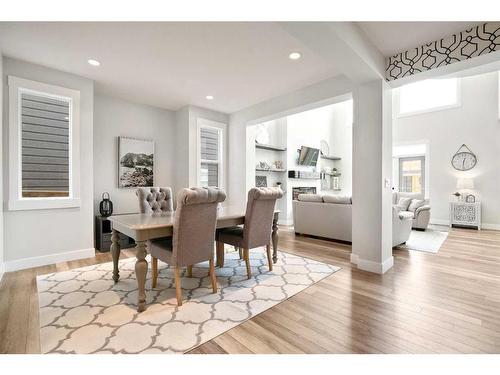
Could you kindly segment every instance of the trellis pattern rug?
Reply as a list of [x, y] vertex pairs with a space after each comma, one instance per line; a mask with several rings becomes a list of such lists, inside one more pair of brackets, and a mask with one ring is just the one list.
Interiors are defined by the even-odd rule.
[[294, 295], [335, 272], [340, 268], [309, 259], [281, 252], [272, 272], [268, 272], [267, 261], [264, 249], [254, 249], [250, 254], [253, 276], [247, 280], [245, 264], [235, 252], [226, 254], [225, 267], [216, 269], [219, 288], [217, 295], [212, 293], [208, 272], [208, 263], [197, 264], [193, 269], [193, 278], [182, 276], [182, 284], [184, 301], [182, 307], [177, 307], [173, 278], [173, 270], [159, 261], [159, 276], [157, 288], [151, 289], [150, 278], [146, 281], [147, 310], [141, 313], [136, 312], [137, 289], [134, 271], [135, 258], [120, 259], [120, 281], [115, 284], [112, 280], [112, 262], [37, 277], [40, 311], [40, 336], [42, 353], [183, 353], [213, 338]]

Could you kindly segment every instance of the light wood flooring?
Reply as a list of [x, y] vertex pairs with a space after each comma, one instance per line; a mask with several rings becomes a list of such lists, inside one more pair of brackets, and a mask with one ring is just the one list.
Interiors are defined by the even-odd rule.
[[[281, 228], [280, 233], [280, 248], [285, 251], [343, 267], [340, 271], [301, 292], [293, 297], [191, 351], [191, 353], [500, 353], [500, 232], [453, 229], [438, 254], [399, 250], [394, 250], [394, 267], [384, 275], [377, 275], [358, 270], [349, 263], [350, 245], [295, 235], [289, 228]], [[110, 261], [110, 254], [98, 254], [95, 258], [65, 263], [5, 274], [0, 287], [0, 353], [39, 353], [38, 306], [35, 275]], [[125, 256], [133, 256], [133, 251], [124, 251]]]

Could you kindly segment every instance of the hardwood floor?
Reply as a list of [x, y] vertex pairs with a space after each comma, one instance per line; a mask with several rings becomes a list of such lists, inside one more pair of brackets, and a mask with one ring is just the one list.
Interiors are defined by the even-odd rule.
[[[350, 245], [306, 237], [296, 237], [289, 228], [280, 230], [280, 248], [285, 251], [340, 266], [341, 270], [291, 298], [191, 351], [191, 353], [500, 353], [500, 232], [453, 229], [438, 254], [394, 250], [394, 267], [384, 275], [377, 275], [358, 270], [349, 263]], [[0, 353], [39, 353], [38, 303], [36, 289], [36, 275], [78, 267], [111, 260], [110, 254], [98, 254], [96, 258], [65, 263], [5, 274], [0, 287]], [[125, 256], [132, 256], [133, 251], [124, 251]]]

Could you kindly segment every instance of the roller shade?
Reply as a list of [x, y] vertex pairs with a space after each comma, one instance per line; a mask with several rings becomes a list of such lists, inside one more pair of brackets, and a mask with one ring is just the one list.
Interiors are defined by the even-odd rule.
[[69, 118], [70, 102], [30, 93], [21, 93], [21, 110], [22, 132], [21, 138], [22, 146], [22, 191], [23, 197], [38, 196], [69, 196]]
[[202, 127], [200, 130], [200, 155], [201, 159], [200, 172], [200, 182], [202, 186], [215, 187], [219, 186], [219, 156], [220, 144], [219, 146], [220, 139], [219, 130], [217, 129]]

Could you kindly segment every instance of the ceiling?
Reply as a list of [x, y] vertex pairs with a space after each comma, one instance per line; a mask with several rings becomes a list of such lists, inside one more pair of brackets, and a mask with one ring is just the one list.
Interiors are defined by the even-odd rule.
[[447, 37], [471, 27], [480, 24], [480, 22], [358, 22], [358, 24], [372, 42], [385, 57], [392, 56], [396, 54], [422, 45], [433, 41]]
[[[304, 44], [287, 32], [279, 23], [270, 22], [34, 22], [0, 22], [0, 48], [4, 55], [94, 79], [96, 92], [154, 106], [176, 110], [188, 104], [196, 105], [227, 113], [231, 113], [276, 96], [281, 95], [342, 73], [333, 66], [334, 58], [329, 62], [307, 48]], [[477, 24], [473, 22], [361, 22], [357, 23], [385, 57], [449, 35]], [[287, 57], [293, 51], [300, 51], [302, 59], [293, 61]], [[101, 62], [99, 67], [90, 66], [87, 61], [90, 57]], [[207, 95], [215, 96], [213, 101], [206, 100]]]
[[[272, 97], [280, 95], [339, 74], [331, 66], [287, 33], [276, 23], [237, 23], [177, 22], [86, 23], [0, 22], [0, 47], [4, 55], [94, 79], [96, 92], [114, 96], [137, 102], [174, 110], [188, 104], [196, 105], [228, 113], [234, 112]], [[293, 51], [299, 51], [303, 54], [300, 60], [292, 61], [287, 56]], [[90, 57], [102, 62], [99, 67], [90, 66], [87, 61]], [[212, 95], [216, 98], [211, 101], [206, 100], [206, 95]]]

